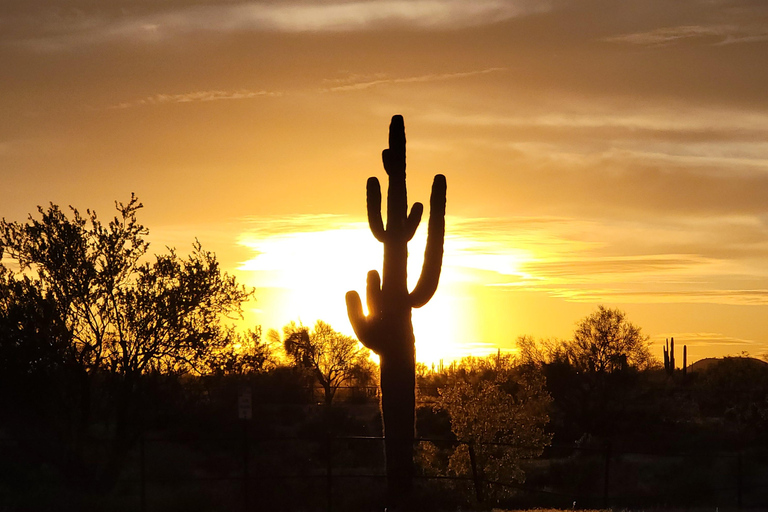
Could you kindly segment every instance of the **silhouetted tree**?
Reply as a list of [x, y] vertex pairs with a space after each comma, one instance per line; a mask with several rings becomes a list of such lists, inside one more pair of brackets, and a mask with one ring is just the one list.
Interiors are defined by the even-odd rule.
[[622, 311], [606, 309], [601, 305], [596, 312], [579, 322], [573, 340], [535, 340], [529, 336], [518, 337], [517, 344], [522, 363], [536, 369], [545, 377], [547, 389], [553, 398], [551, 413], [551, 427], [560, 442], [576, 440], [585, 434], [607, 438], [620, 431], [625, 433], [645, 427], [655, 404], [646, 376], [638, 371], [653, 368], [654, 361], [648, 348], [647, 337], [642, 335], [640, 328], [628, 322]]
[[275, 369], [278, 363], [277, 347], [272, 343], [262, 340], [261, 327], [257, 327], [244, 333], [231, 330], [227, 333], [227, 340], [223, 347], [216, 351], [212, 351], [204, 358], [202, 372], [208, 374], [231, 375], [244, 375], [267, 372]]
[[69, 333], [59, 313], [57, 305], [51, 298], [43, 295], [29, 276], [23, 275], [17, 278], [13, 272], [0, 263], [0, 379], [9, 382], [26, 377], [38, 379], [60, 370], [66, 359], [66, 351], [69, 345]]
[[653, 358], [649, 348], [648, 336], [642, 334], [641, 329], [627, 320], [624, 312], [618, 309], [609, 309], [599, 305], [597, 311], [586, 317], [577, 324], [570, 353], [576, 366], [583, 371], [601, 373], [609, 373], [631, 367], [638, 369], [644, 369], [653, 364]]
[[296, 365], [307, 369], [323, 388], [326, 405], [331, 405], [334, 397], [339, 387], [356, 379], [367, 384], [370, 380], [370, 373], [373, 369], [369, 358], [371, 353], [355, 339], [334, 330], [325, 322], [318, 320], [312, 332], [306, 327], [292, 322], [284, 327], [284, 344], [285, 352]]
[[435, 293], [441, 271], [445, 225], [446, 181], [443, 175], [435, 176], [432, 187], [427, 241], [422, 272], [414, 289], [409, 293], [407, 286], [407, 244], [414, 235], [422, 216], [423, 206], [414, 202], [409, 215], [406, 188], [406, 140], [402, 115], [392, 116], [389, 131], [389, 148], [382, 152], [383, 165], [389, 177], [386, 230], [382, 221], [380, 184], [375, 177], [369, 178], [367, 184], [367, 209], [369, 225], [373, 236], [384, 245], [383, 280], [377, 271], [369, 271], [367, 278], [367, 296], [368, 316], [364, 315], [360, 298], [357, 292], [349, 291], [346, 296], [348, 314], [356, 335], [361, 342], [380, 356], [381, 403], [385, 435], [386, 472], [390, 506], [400, 506], [412, 490], [414, 469], [413, 465], [415, 416], [415, 348], [411, 314], [412, 308], [424, 306]]
[[589, 428], [585, 426], [585, 420], [590, 424], [588, 408], [584, 404], [588, 402], [590, 391], [587, 376], [572, 363], [572, 343], [564, 340], [545, 339], [536, 341], [532, 336], [520, 336], [516, 342], [520, 364], [528, 367], [542, 375], [546, 383], [546, 389], [554, 400], [550, 409], [550, 427], [555, 434], [558, 441], [572, 441], [579, 438]]
[[516, 345], [521, 364], [532, 366], [537, 368], [541, 368], [545, 365], [559, 364], [571, 364], [575, 357], [573, 344], [563, 340], [549, 339], [535, 340], [532, 336], [522, 335], [516, 341]]
[[[94, 384], [103, 381], [109, 399], [115, 443], [113, 460], [118, 460], [132, 442], [135, 432], [130, 426], [137, 421], [141, 375], [147, 372], [183, 372], [203, 368], [205, 359], [232, 342], [229, 329], [222, 324], [222, 317], [239, 314], [242, 303], [251, 293], [221, 270], [215, 256], [196, 243], [188, 258], [180, 258], [174, 250], [144, 262], [149, 245], [145, 238], [149, 231], [137, 222], [136, 213], [142, 206], [133, 194], [128, 204], [116, 203], [117, 215], [105, 226], [90, 209], [85, 216], [71, 206], [72, 218], [67, 217], [58, 206], [51, 204], [47, 210], [39, 207], [40, 220], [30, 216], [26, 223], [0, 221], [0, 248], [16, 268], [3, 265], [0, 295], [3, 299], [0, 339], [3, 347], [13, 347], [18, 355], [30, 343], [46, 349], [49, 364], [67, 368], [73, 376], [72, 410], [79, 411], [74, 419], [77, 447], [91, 420]], [[19, 314], [29, 321], [14, 324], [10, 316]]]

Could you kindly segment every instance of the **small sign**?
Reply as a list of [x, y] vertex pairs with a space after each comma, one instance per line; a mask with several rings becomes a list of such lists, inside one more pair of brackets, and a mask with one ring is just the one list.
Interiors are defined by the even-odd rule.
[[250, 387], [242, 387], [239, 392], [238, 399], [238, 419], [251, 420], [252, 418], [252, 392]]

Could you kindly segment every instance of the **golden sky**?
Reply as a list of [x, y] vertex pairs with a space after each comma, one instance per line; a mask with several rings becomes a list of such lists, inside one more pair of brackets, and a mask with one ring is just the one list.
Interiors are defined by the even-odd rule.
[[[381, 251], [365, 224], [365, 180], [372, 175], [387, 180], [380, 162], [391, 114], [404, 114], [407, 134], [409, 199], [427, 202], [432, 175], [442, 173], [448, 178], [447, 235], [443, 279], [434, 300], [414, 313], [419, 359], [427, 361], [512, 347], [518, 335], [567, 338], [577, 321], [602, 304], [622, 309], [656, 341], [671, 336], [688, 347], [690, 359], [745, 352], [768, 353], [768, 6], [763, 0], [578, 0], [421, 0], [236, 2], [205, 0], [3, 0], [0, 11], [0, 216], [16, 221], [50, 201], [111, 215], [114, 200], [126, 201], [134, 191], [146, 206], [140, 218], [150, 229], [154, 252], [173, 245], [183, 253], [196, 237], [244, 282], [257, 287], [256, 301], [247, 318], [269, 330], [297, 318], [310, 326], [318, 316], [348, 333], [343, 292], [364, 289], [366, 270], [381, 267]], [[412, 278], [419, 273], [425, 234], [421, 229], [411, 247]]]

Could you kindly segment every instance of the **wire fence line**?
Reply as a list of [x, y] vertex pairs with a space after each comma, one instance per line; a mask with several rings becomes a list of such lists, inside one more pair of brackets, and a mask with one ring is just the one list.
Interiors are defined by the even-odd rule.
[[[574, 501], [581, 507], [641, 506], [699, 506], [691, 500], [702, 499], [723, 509], [768, 508], [768, 450], [724, 450], [714, 446], [696, 451], [675, 451], [659, 452], [610, 444], [556, 445], [549, 447], [546, 457], [525, 462], [528, 478], [525, 483], [492, 479], [485, 476], [478, 455], [485, 446], [506, 447], [507, 443], [473, 443], [455, 439], [421, 437], [414, 441], [420, 445], [428, 442], [444, 450], [466, 445], [471, 469], [465, 474], [430, 474], [423, 471], [415, 477], [420, 481], [438, 485], [461, 485], [475, 503], [489, 503], [495, 488], [513, 490], [516, 501], [524, 504], [570, 508]], [[288, 488], [311, 496], [311, 504], [294, 507], [303, 510], [353, 510], [338, 502], [353, 482], [359, 481], [384, 491], [383, 436], [357, 435], [337, 435], [331, 431], [319, 431], [310, 435], [280, 435], [259, 433], [248, 420], [241, 420], [225, 435], [195, 434], [181, 438], [155, 432], [143, 432], [118, 481], [135, 505], [126, 510], [146, 512], [163, 509], [158, 496], [170, 488], [226, 486], [231, 502], [217, 510], [261, 510], [260, 501], [264, 495]], [[192, 460], [189, 451], [213, 453], [202, 465]], [[204, 468], [184, 471], [185, 465]], [[0, 439], [0, 459], [5, 440]]]
[[[512, 489], [518, 502], [568, 508], [575, 502], [585, 507], [638, 506], [638, 501], [653, 501], [656, 506], [695, 506], [699, 503], [685, 503], [685, 494], [706, 489], [706, 497], [722, 509], [762, 508], [768, 506], [768, 453], [750, 454], [750, 450], [726, 451], [713, 448], [696, 452], [651, 453], [643, 450], [618, 449], [608, 444], [601, 446], [554, 446], [551, 451], [570, 452], [564, 457], [532, 460], [530, 464], [555, 464], [559, 461], [579, 460], [585, 477], [574, 485], [559, 485], [556, 478], [542, 473], [525, 483], [495, 480], [485, 477], [478, 461], [477, 450], [485, 446], [506, 447], [507, 443], [477, 443], [445, 438], [417, 438], [416, 443], [431, 443], [444, 448], [466, 445], [471, 463], [470, 474], [419, 474], [415, 477], [422, 482], [460, 483], [476, 503], [487, 503], [494, 488]], [[331, 431], [312, 435], [256, 435], [247, 428], [249, 422], [243, 421], [242, 435], [239, 440], [225, 436], [197, 437], [191, 445], [204, 451], [206, 446], [226, 445], [228, 463], [192, 474], [168, 472], [168, 466], [176, 465], [168, 456], [168, 446], [180, 441], [166, 436], [141, 435], [133, 460], [133, 469], [124, 472], [119, 481], [138, 502], [133, 510], [147, 512], [161, 509], [153, 500], [152, 487], [208, 486], [226, 484], [233, 502], [220, 510], [261, 510], [260, 497], [293, 481], [291, 489], [299, 489], [312, 495], [312, 510], [345, 510], [337, 504], [338, 498], [351, 482], [358, 480], [373, 482], [383, 489], [386, 477], [383, 470], [383, 436], [334, 435]], [[709, 481], [697, 481], [689, 475], [677, 475], [679, 482], [661, 488], [628, 490], [625, 473], [655, 467], [681, 468], [704, 467], [708, 464], [720, 472], [719, 486]], [[306, 452], [311, 454], [305, 465], [293, 465], [291, 471], [267, 466], [260, 460], [266, 449], [272, 452]], [[368, 463], [362, 466], [347, 459], [361, 452]], [[371, 456], [373, 452], [365, 444], [374, 446], [380, 457]], [[674, 471], [667, 471], [674, 481]], [[687, 486], [684, 493], [678, 489]]]

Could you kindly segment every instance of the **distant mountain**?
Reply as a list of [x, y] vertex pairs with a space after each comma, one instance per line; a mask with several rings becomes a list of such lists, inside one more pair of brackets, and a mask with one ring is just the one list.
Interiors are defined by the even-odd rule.
[[688, 372], [693, 372], [706, 371], [718, 363], [728, 359], [732, 360], [749, 361], [747, 364], [751, 364], [768, 367], [768, 362], [763, 360], [751, 357], [728, 357], [726, 358], [706, 358], [695, 362], [688, 367]]

